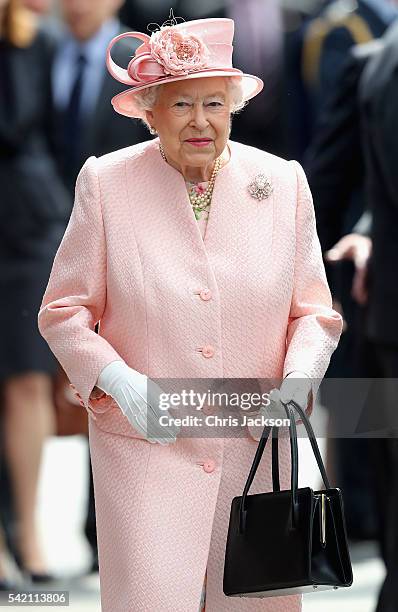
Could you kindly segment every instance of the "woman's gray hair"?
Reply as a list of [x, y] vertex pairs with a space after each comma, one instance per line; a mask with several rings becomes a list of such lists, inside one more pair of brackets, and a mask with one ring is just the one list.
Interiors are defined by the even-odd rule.
[[[231, 108], [231, 115], [238, 113], [241, 110], [247, 105], [247, 101], [244, 100], [244, 95], [240, 77], [227, 76], [228, 92], [232, 101]], [[162, 83], [144, 89], [135, 93], [134, 98], [136, 105], [143, 111], [152, 109], [156, 103]], [[145, 119], [140, 119], [148, 128], [150, 127], [148, 123]]]

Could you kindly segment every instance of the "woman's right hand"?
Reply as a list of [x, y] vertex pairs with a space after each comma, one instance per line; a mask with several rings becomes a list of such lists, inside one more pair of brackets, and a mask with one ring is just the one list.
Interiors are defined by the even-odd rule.
[[[160, 409], [157, 400], [162, 389], [152, 381], [148, 382], [148, 377], [131, 368], [123, 361], [112, 361], [100, 373], [96, 386], [112, 397], [116, 401], [122, 412], [127, 418], [132, 426], [151, 443], [157, 442], [164, 445], [175, 442], [180, 428], [174, 424], [166, 425], [161, 425], [159, 419], [163, 415], [169, 419], [172, 418], [168, 410]], [[151, 394], [148, 398], [148, 389]]]

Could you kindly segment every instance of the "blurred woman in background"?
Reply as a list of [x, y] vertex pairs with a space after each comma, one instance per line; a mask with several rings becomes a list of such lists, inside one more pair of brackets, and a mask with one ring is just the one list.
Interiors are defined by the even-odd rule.
[[15, 525], [11, 536], [12, 551], [19, 566], [33, 582], [49, 581], [52, 577], [48, 572], [39, 540], [35, 519], [39, 475], [43, 446], [47, 436], [54, 432], [54, 412], [52, 398], [52, 375], [56, 369], [57, 363], [37, 329], [37, 312], [56, 250], [64, 232], [69, 199], [58, 177], [48, 148], [46, 118], [50, 95], [50, 61], [52, 50], [51, 40], [38, 26], [38, 14], [47, 12], [49, 0], [0, 0], [0, 188], [1, 192], [0, 225], [0, 385], [1, 389], [4, 451], [12, 485]]

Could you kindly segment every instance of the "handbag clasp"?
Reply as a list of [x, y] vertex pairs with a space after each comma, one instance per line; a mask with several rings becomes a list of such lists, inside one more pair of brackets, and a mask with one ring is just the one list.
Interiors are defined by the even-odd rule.
[[325, 547], [326, 545], [326, 495], [322, 493], [321, 496], [321, 502], [320, 523], [320, 537], [322, 546]]

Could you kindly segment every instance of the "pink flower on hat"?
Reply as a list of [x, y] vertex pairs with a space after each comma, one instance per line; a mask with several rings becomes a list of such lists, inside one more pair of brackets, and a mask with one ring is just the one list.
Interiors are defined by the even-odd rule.
[[171, 26], [166, 26], [153, 33], [150, 39], [151, 54], [154, 59], [163, 66], [166, 73], [177, 76], [184, 74], [188, 74], [193, 71], [204, 69], [209, 56], [209, 52], [207, 46], [196, 36], [192, 34], [186, 34], [182, 31], [177, 30]]

